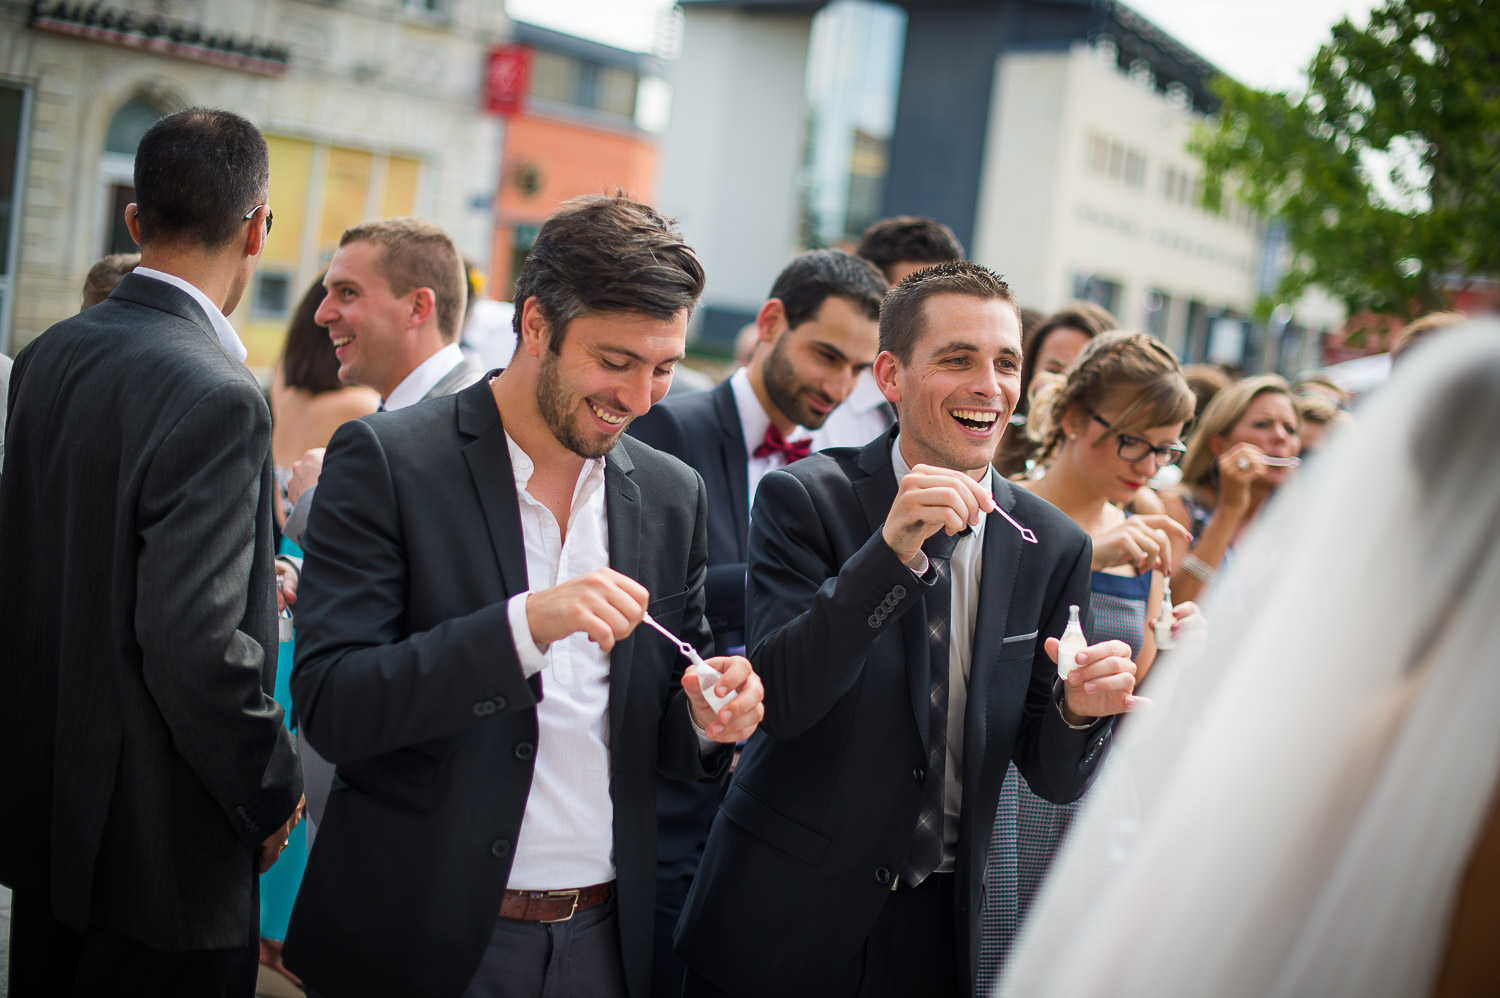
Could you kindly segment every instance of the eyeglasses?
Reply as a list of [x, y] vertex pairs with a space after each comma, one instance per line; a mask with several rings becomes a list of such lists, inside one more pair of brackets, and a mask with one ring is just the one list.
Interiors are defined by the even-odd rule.
[[[1149, 455], [1153, 456], [1156, 466], [1162, 467], [1179, 464], [1185, 455], [1187, 449], [1180, 443], [1158, 446], [1153, 445], [1147, 440], [1120, 432], [1117, 436], [1117, 454], [1123, 460], [1130, 463], [1139, 462]], [[1108, 431], [1113, 431], [1112, 425], [1097, 413], [1089, 410], [1091, 417]]]
[[[268, 236], [272, 228], [274, 213], [268, 209], [265, 219], [265, 234]], [[255, 205], [241, 220], [250, 220], [259, 209], [267, 206], [265, 203]]]

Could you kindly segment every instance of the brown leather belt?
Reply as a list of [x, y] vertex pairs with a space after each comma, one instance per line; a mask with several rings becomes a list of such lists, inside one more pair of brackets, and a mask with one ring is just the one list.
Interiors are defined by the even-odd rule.
[[612, 897], [613, 881], [578, 889], [543, 891], [526, 891], [506, 890], [499, 913], [500, 917], [518, 920], [549, 923], [568, 921], [578, 912], [602, 903]]

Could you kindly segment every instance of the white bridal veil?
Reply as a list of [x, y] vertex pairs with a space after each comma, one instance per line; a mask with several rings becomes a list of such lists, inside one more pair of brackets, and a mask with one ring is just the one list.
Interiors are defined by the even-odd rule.
[[1500, 322], [1444, 335], [1422, 345], [1359, 412], [1357, 424], [1279, 492], [1207, 607], [1210, 641], [1201, 656], [1160, 658], [1144, 691], [1158, 706], [1124, 723], [1110, 761], [1071, 832], [997, 988], [1000, 995], [1133, 998], [1303, 996], [1363, 998], [1422, 996], [1431, 991], [1461, 876], [1500, 777]]

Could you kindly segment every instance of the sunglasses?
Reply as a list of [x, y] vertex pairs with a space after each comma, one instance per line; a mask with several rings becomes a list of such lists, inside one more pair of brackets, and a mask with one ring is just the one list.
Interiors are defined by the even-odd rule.
[[[268, 236], [272, 228], [274, 213], [268, 209], [265, 219], [265, 234]], [[255, 205], [241, 220], [250, 220], [258, 209], [268, 206], [265, 203]]]
[[[1123, 460], [1130, 463], [1139, 462], [1149, 454], [1153, 456], [1156, 466], [1160, 468], [1180, 463], [1186, 452], [1186, 448], [1180, 443], [1157, 446], [1142, 438], [1122, 433], [1117, 435], [1117, 454]], [[1112, 425], [1097, 413], [1089, 410], [1091, 417], [1107, 430], [1113, 432]]]

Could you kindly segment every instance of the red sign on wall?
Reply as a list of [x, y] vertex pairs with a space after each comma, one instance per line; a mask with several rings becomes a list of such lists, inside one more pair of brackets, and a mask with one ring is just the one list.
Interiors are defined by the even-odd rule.
[[520, 112], [525, 94], [528, 88], [531, 59], [531, 49], [527, 46], [512, 44], [493, 48], [488, 56], [484, 88], [484, 107], [487, 112], [504, 116], [511, 116]]

